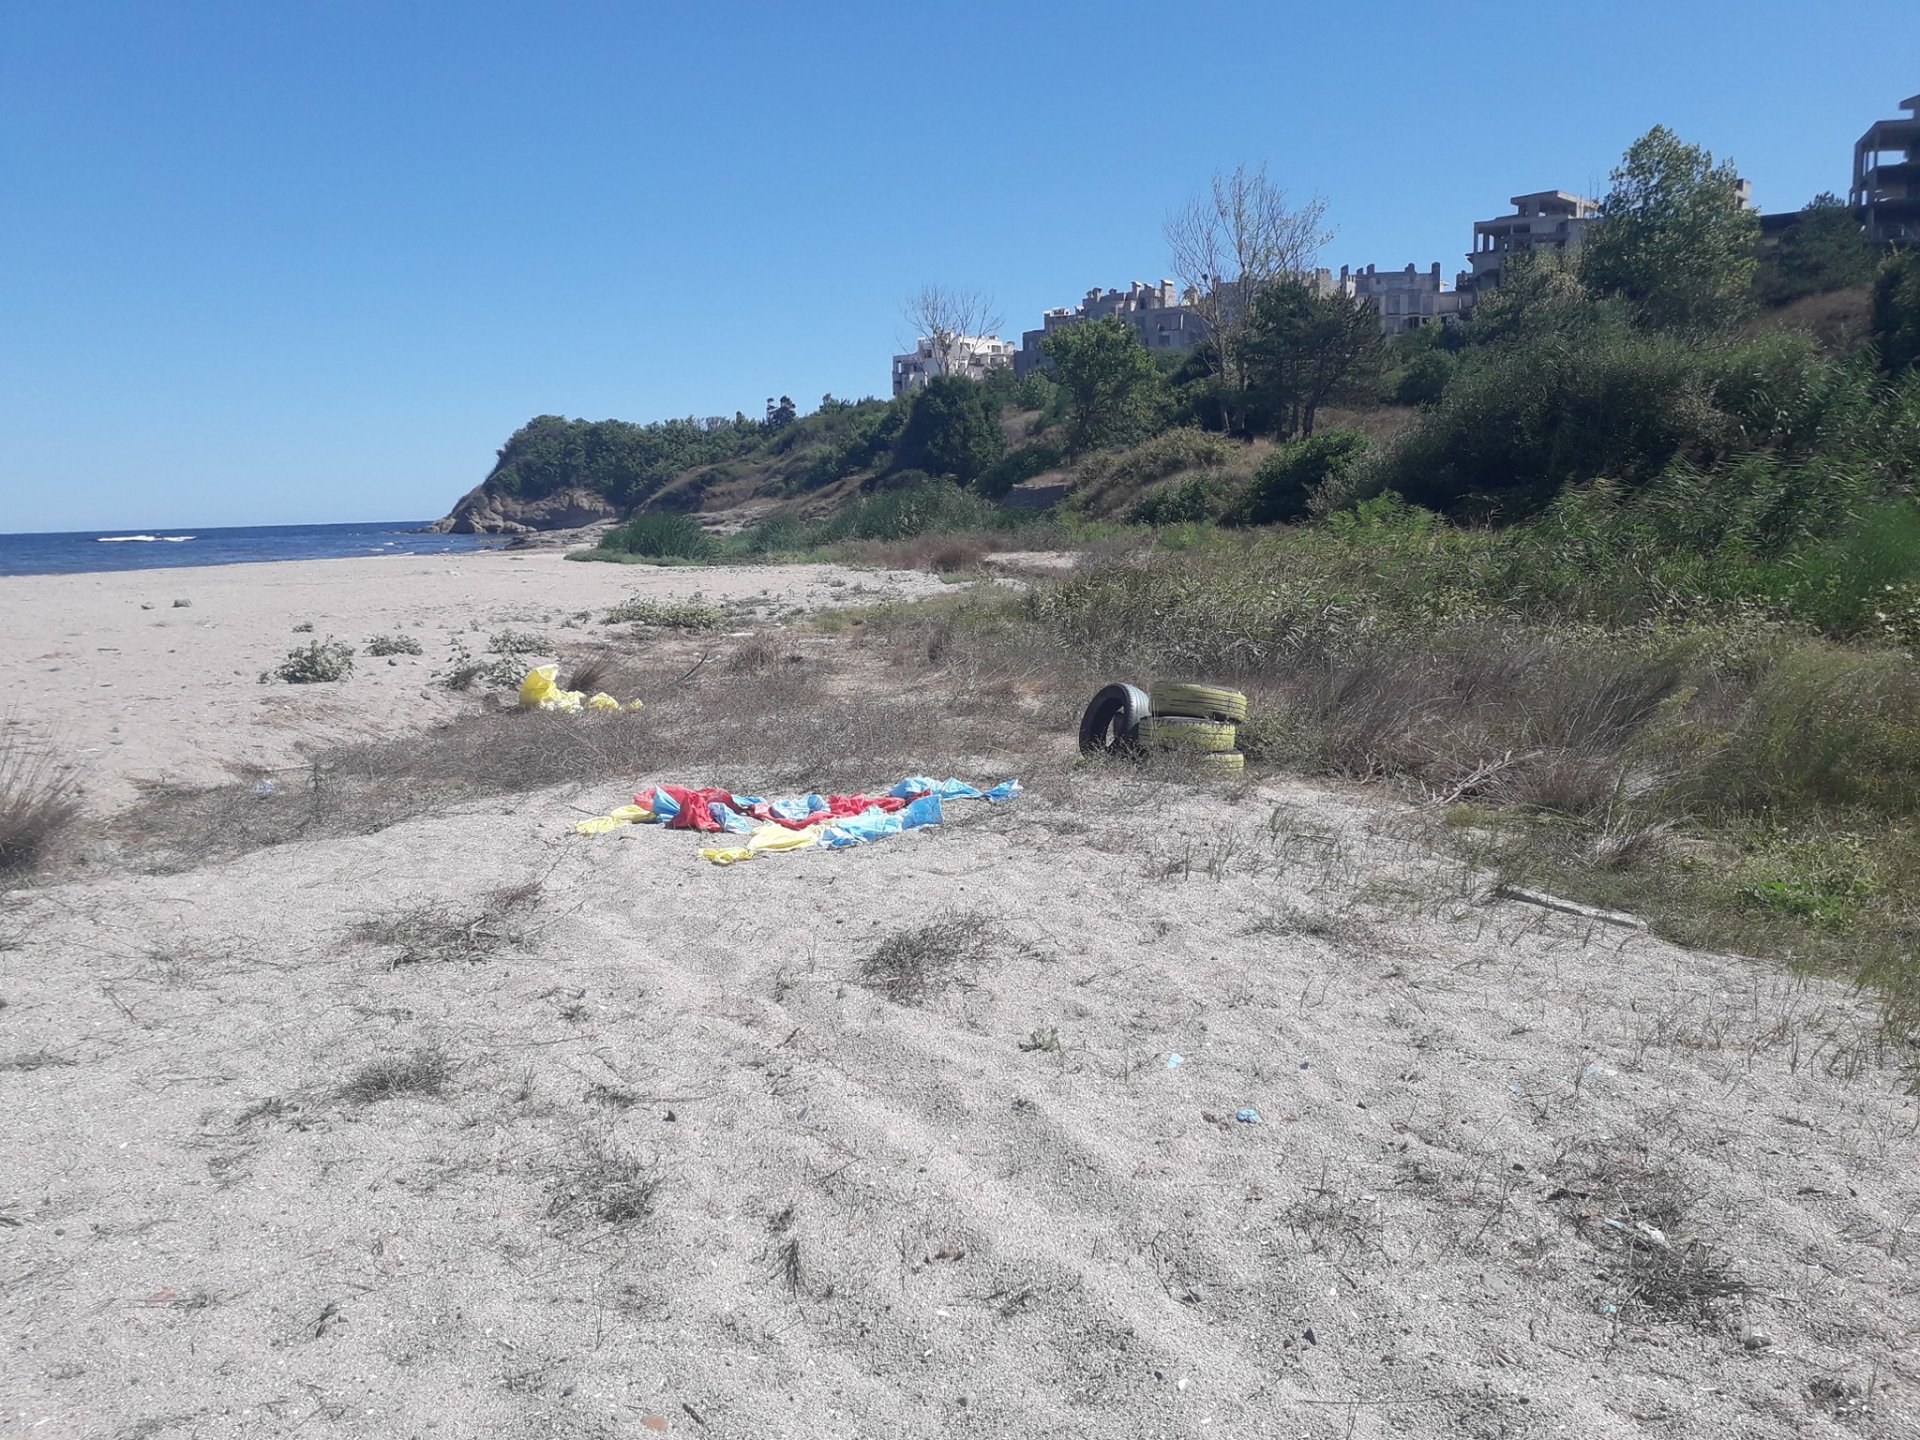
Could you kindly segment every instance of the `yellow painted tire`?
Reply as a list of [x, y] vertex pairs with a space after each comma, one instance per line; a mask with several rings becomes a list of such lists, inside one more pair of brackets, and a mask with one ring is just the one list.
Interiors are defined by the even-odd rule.
[[1241, 752], [1234, 750], [1206, 753], [1195, 758], [1204, 769], [1226, 773], [1242, 773], [1245, 769], [1245, 758]]
[[1186, 717], [1239, 722], [1247, 718], [1247, 699], [1243, 692], [1221, 687], [1170, 682], [1156, 682], [1148, 690], [1150, 712], [1156, 716]]
[[1151, 715], [1140, 722], [1138, 733], [1141, 742], [1149, 748], [1206, 753], [1233, 752], [1236, 744], [1236, 728], [1234, 724], [1199, 718]]

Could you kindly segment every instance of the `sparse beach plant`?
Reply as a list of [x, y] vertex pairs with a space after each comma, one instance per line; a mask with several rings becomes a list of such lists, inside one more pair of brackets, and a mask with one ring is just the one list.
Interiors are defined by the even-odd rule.
[[366, 648], [369, 655], [377, 657], [404, 655], [418, 656], [423, 653], [421, 644], [418, 639], [406, 634], [388, 635], [383, 634], [375, 637], [369, 641]]
[[32, 870], [79, 817], [80, 805], [76, 784], [49, 751], [31, 742], [15, 723], [0, 724], [0, 886]]
[[329, 683], [346, 680], [353, 672], [354, 647], [330, 638], [290, 650], [287, 657], [271, 674], [288, 684]]
[[725, 613], [718, 607], [701, 600], [669, 601], [646, 600], [635, 597], [622, 602], [607, 613], [604, 624], [630, 623], [659, 628], [706, 630], [718, 628], [725, 620]]

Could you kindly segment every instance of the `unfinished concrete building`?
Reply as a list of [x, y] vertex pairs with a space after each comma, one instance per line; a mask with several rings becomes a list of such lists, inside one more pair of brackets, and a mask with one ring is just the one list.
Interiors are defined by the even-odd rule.
[[1079, 306], [1047, 310], [1040, 328], [1023, 332], [1020, 348], [1013, 359], [1016, 374], [1023, 375], [1046, 361], [1039, 344], [1053, 330], [1082, 321], [1117, 316], [1135, 329], [1143, 346], [1154, 352], [1178, 352], [1193, 348], [1205, 335], [1205, 323], [1192, 307], [1193, 294], [1179, 295], [1172, 280], [1163, 278], [1156, 286], [1133, 281], [1126, 291], [1090, 289]]
[[1599, 212], [1598, 201], [1559, 189], [1510, 197], [1515, 213], [1474, 223], [1474, 247], [1469, 256], [1471, 268], [1470, 286], [1475, 291], [1497, 287], [1501, 268], [1509, 256], [1544, 251], [1569, 254], [1578, 252], [1588, 227]]
[[1411, 262], [1401, 271], [1378, 271], [1373, 264], [1361, 269], [1342, 266], [1334, 289], [1369, 305], [1379, 317], [1382, 334], [1390, 337], [1430, 324], [1458, 323], [1471, 305], [1472, 292], [1467, 272], [1457, 273], [1451, 290], [1443, 280], [1437, 260], [1427, 272], [1419, 272]]
[[990, 372], [1010, 366], [1015, 358], [1013, 344], [996, 336], [962, 336], [954, 336], [943, 354], [934, 340], [924, 337], [918, 340], [914, 352], [893, 356], [892, 393], [896, 397], [912, 389], [924, 388], [932, 378], [941, 375], [952, 375], [975, 380], [984, 379]]
[[1872, 125], [1855, 145], [1851, 201], [1869, 242], [1884, 245], [1920, 243], [1920, 94], [1901, 101], [1906, 118], [1881, 120]]

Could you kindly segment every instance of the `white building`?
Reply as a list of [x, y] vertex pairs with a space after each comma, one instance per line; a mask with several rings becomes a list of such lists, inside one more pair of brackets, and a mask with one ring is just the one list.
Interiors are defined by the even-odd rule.
[[963, 336], [954, 337], [941, 355], [933, 339], [921, 337], [912, 353], [893, 356], [892, 393], [897, 397], [911, 389], [922, 388], [935, 376], [949, 374], [975, 380], [982, 380], [992, 371], [1013, 366], [1015, 350], [1014, 344], [995, 336]]

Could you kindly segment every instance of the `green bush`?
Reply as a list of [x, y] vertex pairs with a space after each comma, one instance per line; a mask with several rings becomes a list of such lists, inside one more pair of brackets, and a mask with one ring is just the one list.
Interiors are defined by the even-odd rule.
[[989, 404], [979, 384], [959, 376], [934, 376], [915, 399], [894, 450], [894, 466], [969, 483], [984, 472], [1001, 456], [1005, 444], [996, 408]]
[[1295, 522], [1308, 516], [1310, 498], [1323, 484], [1342, 478], [1368, 449], [1368, 439], [1357, 431], [1329, 430], [1285, 445], [1264, 460], [1227, 517], [1230, 524], [1257, 525]]
[[378, 635], [367, 643], [367, 654], [377, 657], [404, 655], [420, 656], [423, 652], [420, 642], [414, 637], [403, 635]]
[[1241, 504], [1246, 482], [1218, 475], [1205, 474], [1193, 476], [1145, 495], [1130, 508], [1126, 518], [1130, 523], [1157, 526], [1189, 524], [1215, 520], [1237, 508]]
[[1213, 469], [1230, 463], [1243, 449], [1225, 437], [1196, 428], [1180, 427], [1158, 434], [1132, 447], [1095, 454], [1082, 463], [1079, 473], [1083, 483], [1101, 483], [1137, 487], [1189, 470]]
[[600, 542], [603, 549], [646, 557], [705, 561], [711, 559], [716, 547], [714, 540], [693, 516], [680, 513], [655, 512], [642, 514], [607, 532]]
[[1861, 380], [1820, 355], [1809, 337], [1775, 335], [1756, 340], [1707, 342], [1613, 327], [1573, 334], [1550, 331], [1474, 348], [1443, 394], [1393, 445], [1361, 465], [1357, 494], [1394, 490], [1416, 505], [1455, 514], [1511, 520], [1542, 510], [1566, 487], [1605, 477], [1633, 488], [1648, 485], [1678, 459], [1705, 466], [1747, 451], [1772, 448], [1794, 455], [1816, 447], [1863, 399]]
[[354, 648], [329, 637], [326, 641], [316, 640], [303, 647], [293, 649], [272, 673], [278, 679], [290, 684], [331, 683], [346, 680], [353, 672]]
[[1004, 455], [974, 482], [974, 489], [982, 495], [995, 499], [1001, 499], [1015, 486], [1060, 465], [1064, 458], [1056, 446], [1040, 443], [1025, 446]]
[[861, 499], [838, 510], [817, 528], [816, 541], [823, 544], [847, 540], [902, 540], [937, 531], [991, 528], [1004, 522], [1005, 512], [981, 498], [946, 481], [923, 479], [917, 483]]
[[793, 553], [807, 549], [811, 544], [811, 527], [791, 515], [773, 515], [745, 527], [735, 538], [732, 547], [740, 554], [750, 556]]
[[1920, 366], [1920, 251], [1906, 250], [1892, 255], [1882, 264], [1874, 285], [1872, 300], [1872, 333], [1882, 369], [1891, 375]]

